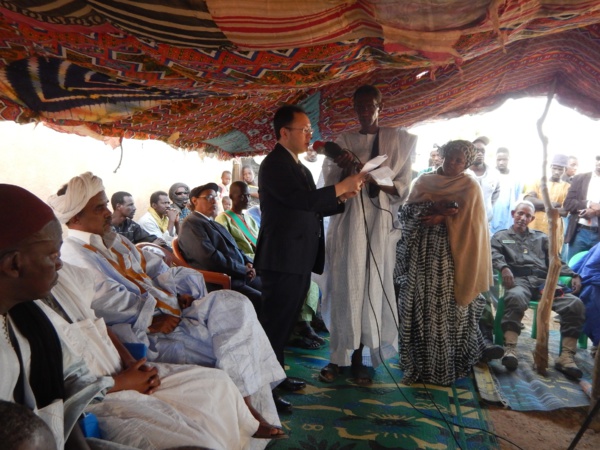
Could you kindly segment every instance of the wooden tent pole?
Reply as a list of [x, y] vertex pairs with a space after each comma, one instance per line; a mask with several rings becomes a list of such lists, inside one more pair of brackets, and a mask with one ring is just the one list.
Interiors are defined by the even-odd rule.
[[546, 213], [548, 218], [549, 242], [549, 267], [544, 290], [537, 311], [537, 328], [536, 345], [534, 353], [534, 364], [538, 373], [546, 375], [548, 364], [548, 354], [549, 324], [555, 289], [557, 285], [561, 267], [561, 260], [559, 256], [559, 250], [558, 220], [561, 220], [557, 209], [552, 206], [547, 185], [547, 154], [548, 138], [544, 134], [542, 127], [548, 113], [556, 88], [556, 78], [552, 84], [548, 93], [546, 106], [544, 111], [537, 123], [537, 128], [543, 147], [543, 158], [542, 167], [541, 190]]

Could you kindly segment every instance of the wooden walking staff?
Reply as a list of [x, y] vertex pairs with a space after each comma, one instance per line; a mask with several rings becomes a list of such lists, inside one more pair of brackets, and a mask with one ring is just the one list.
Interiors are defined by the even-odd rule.
[[554, 288], [557, 284], [562, 264], [559, 254], [560, 250], [559, 246], [558, 223], [561, 219], [557, 209], [553, 207], [549, 195], [547, 184], [547, 151], [548, 139], [544, 134], [542, 128], [554, 95], [556, 87], [556, 78], [549, 91], [545, 109], [537, 124], [538, 133], [542, 142], [543, 148], [542, 176], [541, 181], [541, 190], [546, 213], [548, 218], [549, 258], [549, 266], [544, 289], [537, 311], [537, 328], [536, 345], [534, 353], [534, 364], [538, 373], [546, 376], [548, 365], [548, 353], [549, 325], [555, 290]]

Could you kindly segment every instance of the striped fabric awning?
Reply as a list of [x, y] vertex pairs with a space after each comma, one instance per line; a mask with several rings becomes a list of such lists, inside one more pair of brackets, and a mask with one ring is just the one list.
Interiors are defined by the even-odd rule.
[[359, 84], [370, 83], [380, 87], [386, 99], [381, 121], [386, 125], [411, 125], [421, 121], [490, 109], [509, 97], [543, 95], [555, 79], [560, 100], [594, 117], [600, 117], [600, 58], [600, 3], [589, 0], [423, 0], [411, 2], [327, 0], [280, 1], [254, 0], [44, 0], [0, 1], [0, 119], [23, 122], [44, 120], [56, 129], [86, 126], [92, 135], [160, 139], [178, 147], [218, 152], [222, 155], [264, 153], [275, 144], [270, 125], [273, 112], [285, 102], [305, 104], [322, 139], [357, 126], [349, 96]]

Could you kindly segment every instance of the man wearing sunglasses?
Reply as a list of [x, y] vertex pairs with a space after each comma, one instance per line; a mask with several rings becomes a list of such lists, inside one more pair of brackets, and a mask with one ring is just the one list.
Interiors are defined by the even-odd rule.
[[179, 213], [179, 223], [182, 223], [185, 218], [192, 212], [188, 207], [189, 197], [189, 188], [186, 184], [182, 183], [174, 183], [170, 188], [168, 192], [169, 193], [169, 197], [172, 203], [171, 206], [174, 209]]

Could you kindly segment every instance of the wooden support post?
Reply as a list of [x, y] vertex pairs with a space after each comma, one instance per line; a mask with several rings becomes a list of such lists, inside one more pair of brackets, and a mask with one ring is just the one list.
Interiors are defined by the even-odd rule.
[[547, 184], [547, 154], [548, 138], [544, 135], [542, 127], [550, 107], [556, 87], [556, 78], [548, 93], [546, 108], [537, 123], [538, 134], [542, 142], [543, 148], [541, 190], [546, 212], [548, 217], [549, 241], [549, 264], [544, 291], [538, 307], [537, 316], [537, 330], [536, 345], [534, 353], [534, 364], [538, 373], [545, 375], [548, 367], [548, 352], [549, 324], [555, 289], [557, 285], [562, 263], [559, 254], [560, 250], [558, 247], [559, 237], [557, 232], [559, 216], [558, 210], [551, 205]]

